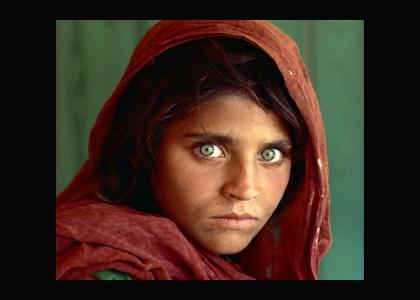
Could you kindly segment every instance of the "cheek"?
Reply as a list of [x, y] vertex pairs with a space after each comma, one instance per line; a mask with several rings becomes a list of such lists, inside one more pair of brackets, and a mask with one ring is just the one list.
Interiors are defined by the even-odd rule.
[[262, 204], [263, 210], [270, 214], [275, 210], [282, 198], [289, 182], [291, 165], [287, 160], [281, 167], [280, 169], [267, 170], [263, 170], [262, 174], [261, 183], [262, 190], [264, 191], [264, 195], [263, 199], [265, 199]]
[[162, 208], [172, 211], [184, 211], [184, 213], [189, 213], [186, 211], [194, 211], [204, 204], [205, 199], [211, 199], [217, 191], [218, 182], [217, 181], [218, 176], [214, 176], [214, 169], [213, 172], [198, 163], [187, 150], [180, 148], [174, 148], [170, 151], [160, 152], [158, 157], [159, 163], [156, 169], [152, 174], [152, 183], [155, 196]]

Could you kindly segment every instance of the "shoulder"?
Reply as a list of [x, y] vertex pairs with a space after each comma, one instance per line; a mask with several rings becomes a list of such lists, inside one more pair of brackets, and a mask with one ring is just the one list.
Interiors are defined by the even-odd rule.
[[105, 203], [104, 201], [91, 200], [89, 201], [80, 201], [76, 203], [71, 203], [58, 207], [56, 211], [56, 224], [58, 228], [71, 226], [73, 227], [84, 228], [84, 230], [95, 229], [105, 229], [109, 232], [116, 231], [116, 233], [126, 232], [128, 228], [136, 228], [136, 232], [147, 231], [151, 233], [157, 230], [159, 232], [167, 230], [177, 232], [178, 228], [172, 220], [162, 216], [149, 214], [135, 209], [126, 205]]
[[99, 271], [92, 273], [92, 275], [100, 280], [132, 280], [132, 278], [127, 274], [113, 269], [110, 269], [106, 270]]

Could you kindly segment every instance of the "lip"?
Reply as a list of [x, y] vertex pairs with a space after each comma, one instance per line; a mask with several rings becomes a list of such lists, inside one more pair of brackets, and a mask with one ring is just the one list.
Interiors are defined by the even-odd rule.
[[230, 213], [224, 215], [218, 216], [212, 218], [213, 220], [217, 225], [227, 229], [243, 229], [248, 227], [254, 225], [257, 220], [258, 219], [254, 216], [246, 213], [244, 214]]
[[241, 214], [239, 214], [232, 212], [221, 216], [214, 217], [217, 218], [235, 219], [237, 220], [254, 219], [256, 220], [257, 218], [254, 216], [247, 213]]

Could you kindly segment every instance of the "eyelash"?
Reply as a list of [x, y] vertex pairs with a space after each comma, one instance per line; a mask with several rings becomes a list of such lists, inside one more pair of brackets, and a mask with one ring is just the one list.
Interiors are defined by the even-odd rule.
[[[198, 154], [200, 158], [207, 160], [212, 160], [220, 158], [218, 157], [208, 157], [200, 153], [200, 147], [207, 144], [215, 146], [219, 148], [222, 152], [224, 156], [222, 157], [226, 156], [224, 147], [216, 144], [210, 141], [202, 141], [194, 144], [193, 147], [194, 151]], [[268, 165], [281, 165], [284, 161], [284, 160], [287, 156], [287, 151], [281, 149], [277, 147], [270, 147], [263, 149], [259, 154], [260, 158], [262, 156], [262, 152], [263, 152], [268, 149], [275, 149], [279, 151], [281, 153], [282, 157], [279, 161], [275, 162], [273, 162], [267, 161], [263, 159], [259, 159], [259, 160]]]

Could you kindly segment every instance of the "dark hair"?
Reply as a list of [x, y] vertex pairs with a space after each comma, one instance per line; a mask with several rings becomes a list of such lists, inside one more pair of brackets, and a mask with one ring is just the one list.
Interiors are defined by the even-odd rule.
[[[304, 122], [294, 102], [291, 98], [285, 86], [283, 77], [272, 59], [260, 49], [243, 40], [226, 37], [212, 37], [186, 42], [162, 53], [153, 64], [145, 67], [135, 76], [119, 100], [112, 123], [111, 129], [104, 142], [96, 169], [100, 184], [100, 194], [114, 203], [124, 202], [138, 209], [148, 211], [153, 210], [153, 194], [151, 190], [148, 171], [154, 162], [157, 148], [164, 131], [170, 123], [190, 112], [199, 109], [199, 104], [212, 99], [212, 95], [228, 90], [238, 90], [244, 92], [265, 109], [272, 110], [287, 126], [292, 144], [292, 173], [284, 198], [290, 198], [303, 174], [304, 167], [303, 152], [306, 146], [307, 130]], [[140, 193], [142, 199], [137, 199]]]

